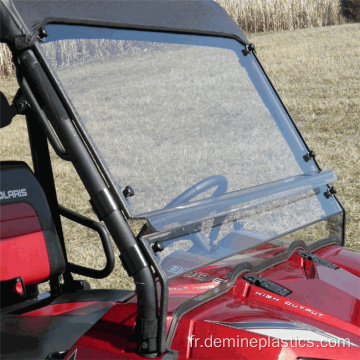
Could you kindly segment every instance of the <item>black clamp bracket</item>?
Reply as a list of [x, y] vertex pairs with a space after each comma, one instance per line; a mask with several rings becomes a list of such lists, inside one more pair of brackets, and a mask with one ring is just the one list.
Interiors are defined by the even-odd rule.
[[334, 196], [337, 192], [337, 191], [334, 187], [330, 187], [329, 190], [324, 193], [325, 197], [328, 199]]
[[15, 106], [17, 114], [24, 115], [26, 112], [29, 107], [29, 105], [24, 95], [23, 95], [21, 90], [18, 90], [13, 100], [13, 106]]
[[155, 254], [159, 252], [162, 252], [164, 250], [164, 246], [162, 242], [157, 241], [153, 244], [152, 248]]
[[311, 159], [315, 159], [316, 155], [316, 153], [312, 150], [311, 149], [308, 153], [303, 156], [304, 160], [307, 162], [311, 160]]
[[134, 196], [135, 194], [135, 193], [134, 189], [130, 186], [128, 184], [128, 187], [127, 185], [123, 191], [123, 194], [125, 198]]
[[313, 254], [305, 251], [301, 251], [297, 253], [298, 255], [307, 260], [311, 261], [315, 263], [332, 269], [335, 270], [339, 269], [339, 267], [332, 263], [324, 259], [319, 257], [317, 254]]
[[255, 48], [254, 44], [250, 43], [245, 46], [245, 49], [242, 50], [242, 51], [245, 57], [246, 56], [250, 53], [250, 52], [255, 53]]
[[243, 279], [249, 282], [250, 284], [255, 285], [261, 288], [282, 296], [287, 296], [292, 293], [291, 292], [291, 291], [265, 278], [260, 277], [252, 273], [250, 273], [243, 276]]
[[44, 42], [46, 37], [48, 37], [48, 33], [46, 29], [47, 28], [41, 27], [38, 32], [38, 36], [37, 37], [40, 42]]
[[4, 94], [0, 91], [0, 108], [1, 112], [0, 117], [0, 128], [6, 127], [6, 126], [10, 125], [14, 117], [19, 114], [23, 115], [29, 107], [27, 102], [20, 89], [19, 89], [16, 94], [13, 100], [11, 106], [8, 102]]
[[146, 259], [142, 253], [140, 248], [138, 244], [135, 244], [135, 245], [131, 247], [121, 251], [120, 258], [124, 267], [124, 268], [129, 276], [131, 277], [139, 271], [148, 266], [148, 263]]

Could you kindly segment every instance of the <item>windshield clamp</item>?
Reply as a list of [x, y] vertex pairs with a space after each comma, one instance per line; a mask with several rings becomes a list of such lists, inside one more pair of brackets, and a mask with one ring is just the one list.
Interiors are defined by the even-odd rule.
[[154, 247], [152, 247], [155, 254], [164, 250], [164, 244], [163, 246], [162, 242], [156, 241], [153, 246]]
[[339, 269], [339, 267], [332, 263], [324, 259], [319, 257], [317, 254], [313, 254], [305, 251], [301, 251], [297, 253], [298, 255], [307, 260], [311, 261], [315, 263], [332, 269], [335, 270]]
[[325, 197], [328, 199], [335, 195], [337, 192], [337, 191], [334, 187], [330, 187], [329, 190], [324, 193]]
[[311, 160], [311, 159], [315, 159], [316, 155], [316, 153], [312, 150], [311, 149], [308, 153], [303, 156], [304, 160], [307, 162]]
[[134, 196], [135, 194], [134, 189], [130, 186], [128, 184], [128, 187], [127, 185], [123, 191], [123, 194], [125, 198]]
[[250, 273], [243, 276], [243, 279], [249, 282], [250, 284], [255, 285], [261, 288], [282, 296], [287, 296], [292, 293], [291, 292], [291, 291], [265, 278], [261, 277], [258, 276], [252, 273]]
[[44, 42], [46, 37], [48, 37], [48, 33], [46, 29], [42, 27], [43, 28], [40, 28], [38, 32], [38, 36], [37, 37], [40, 42]]
[[254, 44], [250, 43], [245, 46], [245, 49], [242, 50], [242, 51], [244, 55], [245, 56], [246, 56], [251, 52], [255, 53], [255, 48]]

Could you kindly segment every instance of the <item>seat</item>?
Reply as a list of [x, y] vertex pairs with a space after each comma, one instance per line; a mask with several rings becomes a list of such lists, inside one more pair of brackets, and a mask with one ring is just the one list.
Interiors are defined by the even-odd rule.
[[26, 300], [36, 295], [36, 285], [49, 280], [51, 276], [59, 276], [65, 271], [65, 261], [60, 243], [51, 214], [49, 206], [43, 190], [29, 167], [24, 162], [1, 162], [0, 220], [0, 261], [1, 307]]
[[79, 290], [68, 293], [46, 294], [38, 294], [37, 285], [63, 273], [67, 267], [61, 245], [44, 191], [28, 165], [22, 162], [1, 162], [0, 210], [0, 268], [1, 300], [1, 359], [24, 358], [35, 359], [44, 358], [51, 352], [68, 349], [97, 321], [118, 301], [131, 294], [132, 290]]

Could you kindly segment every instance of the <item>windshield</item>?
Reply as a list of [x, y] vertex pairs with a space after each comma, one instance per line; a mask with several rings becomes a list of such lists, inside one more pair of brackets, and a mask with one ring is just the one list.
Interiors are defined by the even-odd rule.
[[[328, 220], [343, 211], [335, 198], [325, 196], [327, 184], [337, 180], [333, 172], [320, 172], [314, 162], [303, 158], [308, 151], [254, 56], [243, 52], [244, 46], [234, 39], [217, 37], [156, 32], [59, 25], [48, 25], [49, 38], [41, 46], [41, 52], [66, 94], [78, 117], [77, 123], [89, 141], [95, 156], [110, 175], [117, 190], [126, 204], [132, 218], [146, 218], [147, 226], [139, 238], [150, 247], [160, 242], [165, 249], [154, 257], [157, 267], [162, 267], [168, 277], [178, 276], [188, 271], [251, 249], [315, 223]], [[123, 198], [123, 190], [129, 185], [134, 189], [135, 196]], [[312, 237], [313, 242], [325, 238], [321, 231]], [[178, 271], [169, 270], [168, 263], [177, 264]]]
[[[305, 159], [308, 150], [253, 54], [243, 53], [245, 47], [235, 39], [207, 36], [62, 25], [48, 25], [49, 37], [40, 46], [40, 52], [62, 89], [75, 115], [74, 121], [114, 192], [118, 194], [125, 214], [131, 219], [143, 219], [145, 223], [137, 238], [156, 272], [161, 284], [160, 317], [164, 323], [167, 315], [174, 314], [168, 335], [170, 342], [180, 314], [230, 287], [241, 271], [252, 269], [256, 272], [276, 262], [283, 261], [299, 248], [311, 250], [323, 244], [341, 243], [343, 236], [343, 212], [341, 206], [328, 190], [328, 184], [337, 180], [332, 171], [320, 171], [313, 160]], [[126, 196], [133, 192], [126, 186], [132, 186], [135, 196]]]
[[[253, 56], [245, 56], [242, 52], [244, 47], [235, 40], [202, 36], [68, 26], [50, 25], [46, 28], [49, 33], [48, 42], [42, 45], [43, 52], [78, 113], [82, 127], [92, 142], [93, 146], [120, 190], [129, 185], [134, 189], [135, 195], [126, 201], [131, 215], [140, 215], [192, 201], [215, 196], [318, 170], [312, 161], [306, 163], [303, 158], [307, 151]], [[200, 188], [174, 202], [176, 198], [197, 183], [213, 176], [207, 184], [200, 184]]]

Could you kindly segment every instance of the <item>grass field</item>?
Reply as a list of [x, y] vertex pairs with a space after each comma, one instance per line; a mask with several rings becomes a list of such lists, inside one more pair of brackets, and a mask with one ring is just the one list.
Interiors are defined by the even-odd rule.
[[339, 177], [336, 186], [338, 192], [338, 196], [346, 209], [348, 217], [346, 234], [348, 247], [360, 250], [360, 46], [360, 24], [345, 24], [345, 25], [261, 34], [249, 34], [249, 38], [256, 46], [258, 56], [278, 92], [310, 147], [318, 154], [317, 159], [322, 169], [333, 169]]
[[[360, 144], [360, 60], [360, 24], [338, 26], [261, 34], [262, 35], [249, 35], [250, 39], [256, 46], [258, 55], [284, 102], [311, 148], [317, 152], [317, 158], [322, 168], [335, 170], [339, 179], [337, 184], [338, 194], [348, 212], [347, 235], [347, 247], [360, 250]], [[56, 178], [59, 201], [66, 206], [94, 218], [88, 203], [88, 197], [70, 165], [54, 157], [54, 170]], [[103, 263], [99, 240], [90, 233], [84, 233], [84, 229], [65, 222], [65, 233], [71, 261], [92, 266], [101, 267]], [[29, 150], [25, 138], [25, 120], [18, 116], [10, 127], [1, 130], [0, 140], [1, 144], [1, 159], [22, 160], [31, 163]], [[132, 282], [126, 276], [117, 259], [116, 271], [105, 281], [89, 280], [94, 287], [130, 287]], [[1, 78], [1, 89], [10, 100], [17, 89], [14, 78]]]

